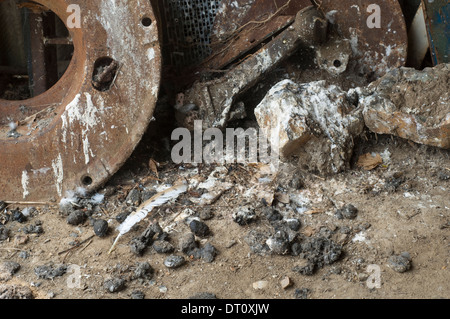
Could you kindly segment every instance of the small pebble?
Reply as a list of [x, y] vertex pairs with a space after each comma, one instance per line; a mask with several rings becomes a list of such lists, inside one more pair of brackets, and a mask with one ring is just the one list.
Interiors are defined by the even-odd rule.
[[310, 290], [306, 288], [301, 288], [303, 289], [296, 289], [294, 293], [294, 298], [297, 299], [307, 299], [308, 295], [310, 291]]
[[144, 279], [148, 279], [148, 280], [152, 279], [154, 271], [154, 270], [148, 262], [141, 262], [143, 263], [139, 263], [134, 273], [134, 274], [133, 278], [136, 279], [140, 278]]
[[267, 220], [272, 222], [282, 220], [283, 217], [278, 211], [271, 207], [265, 207], [262, 209], [262, 213], [266, 218]]
[[145, 294], [142, 291], [136, 290], [131, 293], [131, 299], [143, 299], [145, 298]]
[[164, 262], [164, 265], [168, 268], [174, 269], [179, 267], [185, 264], [186, 261], [184, 257], [180, 256], [172, 255], [168, 257], [167, 257]]
[[38, 278], [43, 279], [53, 280], [55, 277], [59, 277], [64, 275], [65, 274], [67, 270], [67, 266], [63, 264], [56, 266], [50, 265], [46, 265], [35, 267], [34, 270], [35, 273]]
[[180, 238], [180, 243], [179, 245], [182, 252], [187, 254], [198, 247], [197, 243], [196, 243], [194, 234], [190, 233], [187, 233]]
[[9, 238], [9, 229], [2, 225], [0, 225], [0, 241], [3, 241]]
[[347, 204], [342, 208], [337, 210], [336, 213], [336, 217], [339, 219], [344, 219], [342, 218], [349, 219], [355, 219], [357, 216], [358, 211], [356, 207], [351, 204]]
[[301, 226], [301, 222], [297, 219], [295, 218], [291, 218], [293, 219], [287, 219], [286, 221], [287, 225], [290, 229], [294, 231], [298, 231], [299, 230]]
[[159, 289], [160, 292], [165, 294], [165, 292], [166, 294], [168, 290], [166, 286], [160, 286]]
[[208, 226], [204, 223], [200, 221], [196, 220], [192, 220], [189, 225], [192, 232], [197, 236], [203, 238], [208, 237], [206, 236], [210, 235], [210, 230]]
[[286, 255], [289, 251], [289, 237], [287, 233], [283, 231], [279, 231], [275, 233], [275, 235], [270, 237], [266, 242], [267, 245], [273, 253], [281, 255]]
[[85, 221], [86, 217], [86, 216], [82, 210], [78, 210], [71, 212], [67, 219], [67, 223], [74, 226], [82, 224]]
[[162, 240], [157, 240], [152, 245], [154, 250], [158, 253], [163, 254], [172, 253], [174, 250], [174, 248], [172, 244], [166, 241]]
[[438, 174], [438, 178], [443, 181], [446, 181], [450, 179], [450, 172], [440, 171]]
[[188, 298], [191, 299], [217, 299], [217, 296], [215, 294], [206, 292], [200, 292], [202, 293], [198, 293]]
[[209, 220], [213, 218], [214, 216], [212, 211], [211, 208], [205, 208], [201, 210], [199, 214], [200, 219], [205, 220]]
[[26, 259], [29, 257], [29, 253], [26, 251], [20, 251], [19, 256], [18, 254], [19, 258]]
[[120, 278], [113, 278], [105, 281], [103, 286], [108, 292], [113, 293], [118, 292], [124, 289], [125, 287], [125, 280], [124, 280]]
[[235, 212], [232, 215], [233, 220], [241, 226], [244, 226], [256, 221], [256, 214], [254, 209], [249, 206], [245, 206], [240, 208]]
[[262, 290], [267, 288], [269, 284], [269, 282], [267, 281], [258, 281], [253, 283], [253, 288], [256, 290]]
[[391, 268], [395, 271], [401, 273], [403, 273], [407, 271], [411, 268], [411, 258], [409, 254], [410, 253], [405, 252], [403, 254], [391, 256], [388, 260], [388, 263]]
[[15, 221], [20, 222], [18, 223], [23, 223], [27, 220], [26, 216], [23, 215], [21, 211], [17, 210], [13, 210], [15, 211], [12, 211], [12, 220]]
[[95, 234], [99, 237], [105, 237], [108, 231], [109, 226], [107, 221], [102, 219], [98, 219], [96, 220], [95, 220], [93, 225], [94, 231]]
[[116, 222], [123, 223], [128, 216], [132, 212], [123, 212], [119, 214], [118, 214], [115, 219], [118, 221]]
[[281, 284], [282, 289], [286, 289], [292, 286], [293, 284], [292, 280], [287, 276], [285, 277], [280, 281], [280, 286]]
[[139, 190], [137, 189], [132, 189], [128, 194], [128, 195], [125, 201], [127, 205], [138, 206], [140, 206], [139, 205], [141, 201], [141, 194]]
[[1, 263], [0, 264], [0, 282], [3, 281], [7, 281], [19, 270], [21, 266], [18, 263], [10, 261], [6, 261]]
[[201, 254], [201, 259], [208, 263], [209, 263], [213, 262], [217, 253], [217, 251], [215, 247], [212, 244], [208, 243], [201, 249], [201, 251], [200, 256]]

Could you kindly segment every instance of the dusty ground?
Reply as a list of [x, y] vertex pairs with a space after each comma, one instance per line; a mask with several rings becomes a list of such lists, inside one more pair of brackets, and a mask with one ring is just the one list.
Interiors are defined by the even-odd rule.
[[[106, 254], [115, 236], [114, 227], [119, 224], [112, 218], [127, 207], [124, 199], [128, 190], [139, 185], [150, 188], [158, 183], [145, 177], [152, 175], [144, 162], [134, 162], [130, 170], [130, 163], [110, 183], [115, 192], [102, 206], [102, 218], [110, 219], [111, 231], [106, 238], [94, 237], [79, 248], [64, 254], [58, 254], [69, 248], [72, 241], [82, 241], [94, 234], [88, 221], [79, 226], [68, 225], [57, 209], [41, 207], [26, 223], [9, 222], [5, 225], [10, 231], [10, 239], [0, 244], [1, 261], [14, 261], [22, 266], [7, 284], [17, 284], [30, 287], [36, 298], [129, 298], [134, 289], [142, 291], [146, 298], [186, 298], [201, 292], [210, 292], [221, 298], [294, 298], [295, 288], [309, 288], [308, 298], [448, 298], [450, 294], [449, 266], [450, 258], [449, 236], [450, 220], [449, 182], [450, 166], [449, 152], [424, 146], [417, 145], [395, 138], [371, 136], [368, 142], [363, 143], [357, 153], [390, 151], [389, 162], [371, 171], [355, 168], [346, 173], [325, 179], [303, 172], [282, 168], [299, 177], [303, 185], [298, 192], [288, 187], [285, 176], [276, 180], [286, 194], [299, 192], [311, 200], [310, 207], [321, 207], [324, 211], [314, 214], [297, 214], [302, 226], [299, 232], [300, 237], [312, 229], [313, 237], [330, 232], [331, 238], [342, 244], [344, 252], [339, 261], [318, 271], [313, 276], [304, 276], [292, 270], [301, 261], [300, 257], [268, 254], [264, 256], [252, 253], [245, 239], [251, 229], [271, 231], [270, 223], [257, 211], [258, 221], [242, 227], [232, 220], [232, 214], [246, 200], [238, 190], [239, 182], [245, 187], [255, 167], [236, 166], [225, 179], [237, 183], [211, 206], [213, 217], [205, 222], [214, 234], [202, 242], [209, 241], [219, 252], [212, 264], [201, 260], [190, 260], [181, 268], [170, 270], [163, 265], [165, 254], [157, 254], [150, 246], [140, 258], [132, 253], [128, 245], [131, 238], [139, 235], [149, 222], [145, 220], [121, 239], [116, 249], [111, 255]], [[81, 287], [68, 289], [69, 272], [52, 280], [39, 279], [35, 273], [35, 268], [49, 263], [79, 265], [81, 269]], [[155, 214], [156, 220], [164, 224], [186, 209], [184, 202], [190, 197], [186, 193], [173, 205], [166, 205]], [[393, 253], [397, 254], [408, 251], [412, 258], [412, 268], [404, 273], [397, 273], [388, 266], [387, 260]], [[339, 220], [334, 215], [335, 205], [351, 203], [359, 209], [355, 220]], [[367, 265], [377, 264], [381, 269], [381, 288], [369, 289], [366, 285]], [[108, 293], [102, 285], [109, 276], [126, 278], [126, 289], [117, 293]], [[39, 235], [30, 234], [27, 243], [19, 244], [17, 236], [23, 236], [22, 227], [41, 220], [44, 233]], [[153, 278], [131, 279], [138, 262], [148, 261], [154, 270]], [[182, 167], [168, 164], [159, 170], [159, 178], [163, 181], [173, 181]], [[181, 220], [170, 235], [170, 241], [177, 248], [180, 236], [191, 231]], [[184, 176], [207, 176], [212, 168], [203, 168], [199, 174], [195, 167], [185, 167]], [[405, 181], [396, 187], [389, 187], [388, 178], [398, 171]], [[289, 289], [281, 289], [280, 280], [288, 275], [294, 283]], [[255, 290], [251, 284], [258, 281], [268, 281], [268, 287], [262, 290]], [[293, 204], [286, 205], [277, 203], [280, 212], [292, 212]], [[342, 234], [343, 225], [351, 228], [348, 235]], [[22, 250], [30, 254], [26, 259], [21, 258]], [[194, 205], [188, 207], [195, 211], [203, 209]], [[255, 207], [260, 203], [250, 202]]]
[[[290, 299], [298, 297], [296, 289], [307, 289], [306, 297], [311, 299], [334, 298], [450, 298], [450, 198], [450, 151], [420, 145], [390, 136], [376, 136], [368, 131], [357, 143], [351, 170], [334, 176], [324, 178], [297, 168], [293, 163], [283, 163], [277, 176], [270, 175], [271, 183], [258, 185], [258, 177], [263, 177], [264, 166], [254, 165], [226, 165], [222, 168], [215, 166], [176, 165], [170, 162], [170, 135], [173, 121], [172, 114], [164, 107], [155, 114], [157, 121], [152, 125], [134, 154], [126, 164], [100, 192], [107, 195], [101, 205], [94, 205], [92, 217], [109, 221], [109, 231], [106, 237], [96, 237], [89, 219], [79, 226], [69, 225], [57, 206], [40, 207], [23, 222], [5, 220], [12, 209], [25, 207], [10, 206], [0, 220], [9, 231], [9, 238], [0, 242], [0, 262], [17, 262], [21, 267], [11, 276], [0, 270], [0, 290], [6, 286], [29, 287], [34, 298], [83, 299], [106, 298], [131, 298], [133, 291], [141, 291], [146, 298], [157, 299], [187, 298], [202, 292], [210, 292], [219, 298], [268, 299]], [[158, 254], [150, 245], [140, 257], [131, 252], [129, 244], [131, 239], [140, 235], [149, 224], [149, 217], [141, 222], [122, 238], [114, 251], [108, 256], [108, 251], [117, 234], [115, 229], [119, 224], [115, 217], [121, 213], [135, 210], [137, 203], [127, 203], [127, 197], [134, 188], [147, 198], [155, 193], [161, 185], [171, 185], [181, 176], [191, 183], [191, 188], [174, 203], [167, 204], [153, 211], [150, 218], [164, 227], [171, 224], [168, 240], [175, 248], [174, 254], [185, 257], [187, 263], [176, 269], [169, 269], [163, 263], [169, 254]], [[262, 191], [279, 197], [272, 204], [284, 219], [297, 218], [302, 225], [296, 233], [298, 243], [318, 238], [327, 238], [342, 247], [342, 253], [337, 261], [318, 270], [311, 276], [299, 274], [294, 267], [305, 264], [302, 256], [278, 255], [263, 247], [267, 254], [259, 254], [249, 245], [248, 234], [257, 231], [264, 237], [262, 243], [275, 232], [274, 225], [264, 213], [266, 202], [257, 197]], [[212, 234], [206, 238], [197, 238], [200, 247], [210, 242], [218, 253], [212, 262], [197, 260], [179, 250], [180, 239], [191, 231], [183, 219], [189, 213], [203, 217]], [[231, 187], [211, 204], [194, 204], [207, 190], [195, 186], [194, 180], [206, 180], [216, 168], [219, 183], [231, 183]], [[36, 267], [61, 264], [78, 267], [80, 277], [74, 277], [73, 267], [52, 279], [38, 278]], [[406, 251], [411, 257], [411, 269], [402, 274], [389, 267], [388, 258]], [[368, 172], [356, 165], [358, 158], [365, 153], [376, 153], [382, 155], [383, 163]], [[257, 221], [241, 226], [233, 220], [232, 215], [244, 205], [253, 207]], [[338, 219], [335, 214], [337, 209], [347, 204], [353, 204], [358, 210], [356, 219]], [[381, 287], [370, 289], [367, 285], [369, 265], [379, 266]], [[104, 281], [110, 278], [122, 278], [126, 284], [123, 290], [113, 293], [105, 290]], [[153, 274], [136, 276], [135, 271], [141, 262], [148, 262], [154, 270]], [[25, 234], [24, 227], [35, 225], [41, 221], [43, 234]], [[266, 88], [262, 85], [245, 101], [262, 99]], [[283, 289], [279, 283], [287, 275], [292, 281], [292, 287]], [[149, 162], [151, 158], [159, 163], [157, 178]], [[253, 283], [264, 280], [267, 285], [264, 289], [254, 289]], [[234, 125], [254, 126], [251, 115], [248, 120]], [[205, 211], [212, 212], [212, 218], [204, 218]], [[73, 278], [80, 279], [79, 285], [74, 284]], [[290, 72], [283, 69], [278, 73]]]

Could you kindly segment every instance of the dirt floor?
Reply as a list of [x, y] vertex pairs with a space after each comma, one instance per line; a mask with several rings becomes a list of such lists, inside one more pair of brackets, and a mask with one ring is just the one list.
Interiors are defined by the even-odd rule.
[[[282, 163], [278, 174], [271, 174], [264, 165], [175, 165], [170, 160], [173, 115], [164, 104], [157, 109], [154, 121], [136, 151], [122, 169], [98, 193], [106, 195], [101, 203], [93, 204], [90, 200], [94, 194], [78, 195], [78, 205], [64, 212], [57, 205], [38, 207], [23, 221], [19, 212], [24, 206], [8, 206], [0, 215], [0, 296], [66, 299], [130, 298], [169, 299], [187, 298], [207, 292], [221, 299], [370, 298], [450, 298], [450, 151], [417, 144], [391, 136], [376, 136], [367, 130], [356, 144], [351, 170], [326, 178], [303, 170], [292, 163]], [[189, 189], [175, 200], [154, 210], [120, 239], [112, 254], [107, 253], [117, 235], [118, 215], [135, 211], [139, 204], [181, 178], [189, 182]], [[129, 243], [145, 231], [151, 222], [161, 226], [165, 232], [149, 239], [137, 255]], [[357, 160], [366, 153], [379, 154], [383, 162], [369, 171], [357, 166]], [[186, 240], [191, 231], [192, 219], [207, 224], [210, 234], [198, 232], [195, 244]], [[96, 236], [92, 222], [98, 219], [106, 220], [110, 227], [105, 237]], [[169, 255], [182, 256], [186, 263], [177, 268], [168, 268], [164, 262]], [[410, 261], [404, 258], [395, 266], [411, 266], [404, 272], [398, 272], [389, 259], [404, 252], [409, 254]], [[68, 224], [69, 213], [80, 209], [84, 214], [79, 226]], [[155, 240], [160, 247], [173, 247], [173, 252], [157, 253], [152, 244]], [[250, 99], [261, 99], [269, 85], [260, 87], [262, 93], [252, 92]], [[251, 116], [245, 121], [233, 124], [243, 127], [256, 126]], [[358, 210], [352, 211], [338, 210], [350, 204]], [[197, 248], [183, 250], [189, 243]], [[290, 285], [282, 287], [288, 276]]]

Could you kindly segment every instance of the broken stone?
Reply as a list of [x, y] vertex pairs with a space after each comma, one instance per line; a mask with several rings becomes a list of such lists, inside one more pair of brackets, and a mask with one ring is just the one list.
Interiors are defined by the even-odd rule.
[[0, 226], [0, 241], [3, 241], [9, 238], [9, 228], [8, 230], [5, 226], [1, 225]]
[[255, 110], [255, 114], [260, 127], [268, 138], [273, 148], [278, 149], [282, 159], [287, 160], [294, 155], [299, 158], [301, 166], [311, 171], [316, 171], [324, 175], [334, 173], [338, 173], [350, 167], [349, 163], [353, 153], [354, 139], [357, 135], [361, 134], [364, 128], [364, 123], [361, 108], [356, 107], [357, 101], [353, 93], [347, 93], [333, 85], [327, 86], [325, 81], [320, 81], [303, 84], [297, 84], [289, 80], [284, 80], [273, 87]]
[[283, 218], [283, 216], [276, 210], [272, 207], [267, 207], [267, 206], [262, 209], [262, 214], [266, 217], [268, 221], [272, 222], [282, 220]]
[[293, 271], [301, 274], [307, 276], [311, 276], [314, 274], [315, 268], [316, 268], [314, 263], [308, 261], [304, 261], [306, 262], [302, 265], [298, 265], [293, 268]]
[[203, 238], [208, 237], [210, 234], [210, 230], [208, 226], [204, 223], [195, 219], [191, 221], [189, 225], [192, 232], [197, 236]]
[[140, 278], [149, 280], [150, 279], [153, 277], [154, 270], [148, 262], [141, 262], [143, 263], [138, 263], [136, 270], [134, 272], [133, 279], [136, 279]]
[[194, 234], [190, 233], [187, 233], [180, 238], [179, 247], [180, 245], [180, 250], [184, 253], [189, 254], [189, 252], [197, 248], [198, 248], [197, 241], [196, 243]]
[[185, 264], [186, 262], [185, 258], [181, 256], [171, 255], [164, 260], [164, 264], [167, 268], [171, 268], [173, 269], [178, 268]]
[[201, 251], [200, 255], [201, 259], [208, 263], [210, 263], [214, 261], [216, 254], [217, 256], [217, 251], [215, 247], [212, 244], [208, 243], [201, 249]]
[[449, 106], [450, 78], [450, 64], [441, 64], [433, 68], [427, 68], [421, 71], [410, 68], [404, 68], [394, 69], [360, 92], [359, 103], [364, 108], [363, 113], [366, 126], [373, 132], [380, 134], [390, 134], [422, 144], [448, 149], [450, 148], [450, 110]]
[[291, 248], [294, 254], [304, 259], [302, 264], [295, 266], [293, 270], [304, 275], [312, 275], [316, 269], [322, 268], [326, 265], [331, 265], [339, 259], [342, 253], [342, 246], [336, 243], [332, 240], [324, 237], [318, 237], [316, 238], [307, 238], [299, 244]]
[[29, 239], [28, 235], [16, 235], [14, 238], [14, 243], [17, 245], [23, 245], [27, 243]]
[[154, 250], [158, 253], [163, 254], [172, 253], [174, 250], [174, 248], [172, 244], [164, 240], [158, 240], [154, 242], [152, 246]]
[[84, 223], [86, 216], [83, 210], [78, 210], [71, 212], [67, 219], [67, 223], [75, 226]]
[[338, 219], [355, 219], [357, 216], [358, 211], [356, 207], [355, 208], [352, 204], [348, 204], [346, 205], [340, 209], [337, 210], [335, 214]]
[[40, 221], [36, 221], [34, 224], [25, 226], [22, 231], [26, 234], [39, 234], [37, 235], [44, 233], [44, 230], [42, 226], [42, 222]]
[[151, 245], [154, 236], [159, 232], [163, 232], [159, 224], [152, 224], [144, 230], [139, 237], [136, 237], [131, 240], [130, 245], [131, 252], [139, 256], [141, 256], [144, 252], [147, 246]]
[[99, 220], [95, 220], [93, 224], [94, 232], [98, 237], [102, 237], [106, 236], [107, 232], [109, 227], [108, 222], [102, 219], [97, 219]]
[[307, 299], [308, 295], [310, 292], [310, 290], [306, 288], [301, 288], [303, 289], [296, 289], [294, 293], [294, 298], [297, 299]]
[[15, 262], [8, 261], [0, 263], [0, 282], [2, 281], [6, 281], [10, 280], [15, 273], [20, 269], [20, 264], [19, 264]]
[[270, 235], [259, 231], [252, 228], [244, 239], [249, 246], [252, 252], [260, 255], [264, 255], [270, 252], [270, 250], [266, 243], [267, 240]]
[[206, 292], [200, 292], [202, 293], [198, 293], [188, 298], [189, 299], [217, 299], [217, 296], [215, 294]]
[[286, 289], [292, 286], [293, 284], [292, 280], [287, 276], [285, 277], [280, 281], [280, 286], [281, 284], [282, 289]]
[[200, 210], [199, 214], [199, 218], [203, 220], [209, 220], [213, 218], [214, 216], [214, 215], [211, 208], [207, 207], [205, 208]]
[[255, 211], [252, 207], [248, 206], [243, 206], [245, 207], [241, 207], [236, 211], [232, 214], [232, 216], [233, 220], [241, 226], [244, 226], [249, 224], [255, 221], [256, 220], [256, 216]]
[[136, 290], [131, 293], [131, 299], [141, 300], [145, 298], [145, 294], [142, 291]]
[[132, 253], [138, 256], [141, 256], [144, 252], [146, 248], [148, 245], [148, 241], [140, 237], [136, 237], [135, 239], [134, 237], [130, 243], [130, 249]]
[[125, 287], [125, 280], [120, 278], [111, 278], [113, 279], [108, 279], [104, 282], [103, 286], [108, 292], [113, 293], [118, 292], [124, 289]]
[[391, 268], [395, 271], [401, 273], [408, 271], [411, 267], [411, 258], [409, 254], [410, 253], [404, 252], [403, 254], [391, 256], [388, 260], [388, 263]]
[[12, 220], [15, 221], [20, 222], [18, 223], [23, 223], [27, 220], [26, 216], [24, 216], [20, 210], [14, 210], [10, 213], [12, 213]]
[[286, 255], [289, 251], [289, 237], [287, 233], [283, 231], [277, 231], [274, 235], [267, 239], [266, 243], [270, 250], [274, 253], [280, 255]]
[[54, 266], [50, 264], [51, 265], [45, 265], [34, 268], [34, 271], [37, 277], [41, 279], [45, 279], [52, 280], [56, 277], [57, 277], [61, 276], [65, 274], [67, 270], [67, 266], [63, 264], [56, 266]]
[[297, 231], [299, 230], [301, 226], [301, 222], [298, 219], [294, 218], [290, 218], [292, 219], [287, 219], [286, 222], [287, 226], [293, 231]]
[[256, 290], [262, 290], [267, 288], [269, 284], [269, 282], [267, 281], [258, 281], [253, 283], [253, 288]]
[[139, 206], [139, 205], [141, 201], [141, 194], [139, 190], [137, 189], [132, 189], [128, 194], [126, 199], [125, 201], [127, 205], [135, 206]]
[[119, 223], [123, 223], [126, 219], [131, 213], [131, 211], [126, 211], [124, 212], [123, 212], [117, 215], [115, 218]]

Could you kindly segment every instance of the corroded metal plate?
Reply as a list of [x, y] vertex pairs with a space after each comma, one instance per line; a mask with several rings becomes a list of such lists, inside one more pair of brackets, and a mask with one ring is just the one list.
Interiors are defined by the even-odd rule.
[[[11, 201], [39, 201], [57, 199], [65, 195], [66, 191], [82, 187], [92, 190], [106, 182], [121, 166], [131, 154], [143, 135], [152, 117], [160, 86], [161, 58], [157, 21], [150, 2], [146, 0], [108, 0], [98, 1], [76, 0], [38, 0], [37, 2], [49, 8], [65, 22], [75, 12], [68, 10], [68, 5], [78, 5], [81, 13], [81, 28], [68, 28], [74, 44], [74, 55], [66, 72], [57, 84], [41, 95], [22, 101], [10, 101], [0, 100], [0, 172], [1, 176], [0, 199]], [[115, 71], [109, 78], [108, 87], [98, 88], [92, 79], [102, 73], [111, 61], [117, 64]], [[10, 122], [18, 123], [17, 132], [22, 135], [17, 138], [7, 138]]]
[[[350, 40], [352, 46], [354, 66], [354, 71], [364, 74], [368, 74], [373, 73], [377, 79], [388, 71], [393, 68], [399, 67], [405, 64], [407, 56], [407, 34], [405, 20], [399, 2], [395, 0], [382, 0], [378, 1], [366, 0], [322, 0], [320, 7], [332, 23], [337, 26], [340, 36]], [[379, 16], [379, 25], [377, 20]]]

